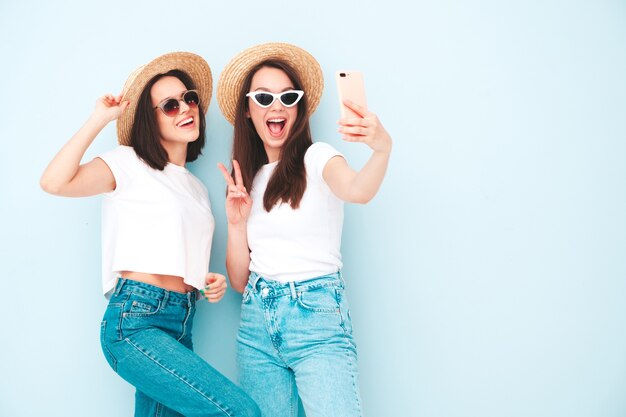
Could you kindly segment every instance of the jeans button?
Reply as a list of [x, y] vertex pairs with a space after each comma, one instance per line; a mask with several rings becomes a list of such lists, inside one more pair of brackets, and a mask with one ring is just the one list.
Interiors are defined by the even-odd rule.
[[261, 293], [263, 297], [267, 296], [269, 292], [269, 288], [266, 287], [262, 289]]

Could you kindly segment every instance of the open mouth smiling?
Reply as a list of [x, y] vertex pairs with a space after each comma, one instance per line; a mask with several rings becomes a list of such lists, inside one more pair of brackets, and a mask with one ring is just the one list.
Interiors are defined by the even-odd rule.
[[274, 119], [269, 119], [266, 123], [270, 132], [273, 136], [277, 136], [281, 134], [285, 126], [286, 120], [282, 118], [272, 118]]
[[194, 119], [193, 117], [189, 117], [184, 119], [178, 123], [177, 124], [178, 127], [186, 127], [194, 123]]

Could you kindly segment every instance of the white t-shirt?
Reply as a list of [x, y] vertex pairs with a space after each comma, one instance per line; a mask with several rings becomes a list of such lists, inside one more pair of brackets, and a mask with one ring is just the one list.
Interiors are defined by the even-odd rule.
[[99, 156], [110, 168], [116, 180], [116, 190], [104, 194], [102, 209], [102, 277], [105, 296], [109, 296], [121, 271], [129, 271], [177, 276], [183, 277], [185, 283], [199, 289], [204, 287], [205, 276], [208, 270], [214, 225], [207, 189], [196, 177], [183, 167], [168, 163], [163, 171], [153, 169], [137, 156], [133, 148], [128, 146], [121, 146]]
[[250, 194], [253, 202], [247, 225], [247, 235], [251, 259], [250, 270], [266, 278], [283, 282], [300, 281], [337, 272], [342, 266], [340, 249], [343, 220], [343, 201], [336, 197], [323, 179], [322, 172], [327, 163], [333, 156], [344, 156], [327, 143], [318, 142], [310, 146], [305, 155], [304, 160], [306, 171], [307, 186], [298, 209], [293, 210], [288, 203], [280, 203], [274, 206], [269, 213], [263, 208], [263, 197], [270, 177], [278, 162], [264, 165], [256, 174]]

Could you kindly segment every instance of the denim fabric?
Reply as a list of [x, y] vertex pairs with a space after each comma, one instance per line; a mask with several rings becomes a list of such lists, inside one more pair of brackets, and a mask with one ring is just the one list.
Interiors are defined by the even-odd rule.
[[243, 295], [237, 354], [241, 385], [260, 407], [264, 417], [297, 417], [299, 394], [308, 417], [353, 417], [362, 416], [358, 384], [357, 352], [352, 333], [352, 326], [344, 290], [344, 283], [339, 273], [293, 283], [282, 283], [265, 279], [252, 272]]
[[119, 279], [104, 316], [101, 327], [101, 345], [106, 358], [112, 368], [123, 378], [136, 387], [135, 417], [210, 416], [261, 416], [258, 408], [248, 395], [193, 352], [191, 331], [195, 309], [196, 292], [184, 294], [169, 291], [147, 284], [130, 280]]

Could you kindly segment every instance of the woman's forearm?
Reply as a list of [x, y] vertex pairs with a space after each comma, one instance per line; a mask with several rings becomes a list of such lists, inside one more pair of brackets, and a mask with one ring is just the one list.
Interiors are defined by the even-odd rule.
[[226, 267], [231, 287], [242, 294], [248, 281], [250, 261], [250, 254], [247, 239], [247, 227], [245, 223], [243, 224], [233, 225], [229, 224], [228, 229], [228, 235], [226, 255]]
[[40, 182], [42, 189], [47, 192], [53, 194], [63, 194], [63, 190], [67, 187], [76, 175], [80, 166], [80, 162], [88, 148], [103, 128], [108, 124], [108, 120], [94, 113], [72, 138], [68, 141], [51, 161], [42, 175]]

